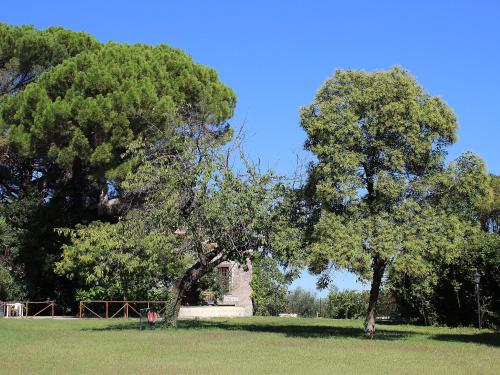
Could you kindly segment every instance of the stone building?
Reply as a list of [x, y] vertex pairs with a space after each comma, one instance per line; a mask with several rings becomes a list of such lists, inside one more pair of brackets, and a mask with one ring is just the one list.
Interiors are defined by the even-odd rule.
[[253, 315], [252, 290], [250, 285], [252, 278], [252, 266], [250, 260], [247, 264], [248, 271], [236, 262], [228, 261], [222, 263], [216, 268], [221, 280], [223, 287], [228, 292], [218, 299], [217, 304], [213, 306], [182, 306], [179, 313], [179, 318], [197, 318], [220, 317], [241, 317]]
[[252, 293], [251, 285], [250, 285], [252, 278], [252, 266], [251, 261], [247, 263], [248, 270], [246, 272], [242, 266], [235, 262], [225, 262], [218, 266], [217, 270], [226, 286], [228, 292], [218, 301], [218, 305], [230, 306], [231, 305], [243, 308], [245, 312], [245, 316], [249, 316], [253, 315], [253, 306], [251, 297]]

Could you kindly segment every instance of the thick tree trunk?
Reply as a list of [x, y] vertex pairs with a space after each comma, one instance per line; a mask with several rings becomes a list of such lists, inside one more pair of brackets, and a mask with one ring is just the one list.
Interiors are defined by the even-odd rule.
[[166, 322], [166, 326], [173, 327], [177, 327], [177, 320], [183, 297], [185, 292], [189, 290], [193, 284], [206, 274], [212, 270], [218, 265], [228, 258], [224, 256], [217, 258], [217, 253], [214, 252], [204, 255], [205, 258], [196, 263], [192, 266], [181, 276], [175, 281], [171, 289], [171, 293], [172, 299], [169, 307], [167, 305]]
[[376, 306], [378, 299], [383, 275], [385, 268], [385, 263], [377, 256], [373, 258], [373, 275], [370, 292], [369, 302], [365, 324], [365, 332], [370, 338], [374, 336], [375, 330]]
[[177, 327], [177, 322], [179, 311], [181, 306], [182, 298], [186, 290], [186, 289], [182, 282], [182, 277], [177, 279], [170, 291], [171, 298], [172, 298], [170, 306], [167, 306], [165, 326], [169, 327], [173, 327], [173, 328]]

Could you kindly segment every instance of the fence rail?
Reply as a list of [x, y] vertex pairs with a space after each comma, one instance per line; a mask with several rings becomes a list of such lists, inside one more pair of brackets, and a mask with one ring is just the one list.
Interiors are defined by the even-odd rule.
[[[55, 307], [56, 305], [55, 301], [49, 301], [12, 301], [0, 302], [4, 318], [5, 317], [12, 317], [11, 314], [8, 314], [8, 309], [16, 309], [20, 306], [22, 310], [22, 314], [16, 316], [22, 318], [27, 318], [41, 316], [41, 313], [50, 309], [50, 317], [54, 319], [55, 313]], [[37, 311], [36, 307], [42, 304], [42, 308]], [[33, 314], [33, 308], [35, 308], [35, 313]], [[30, 310], [32, 314], [30, 317]], [[31, 305], [31, 310], [29, 309]]]
[[168, 301], [157, 301], [145, 300], [127, 301], [105, 300], [87, 300], [85, 301], [80, 301], [79, 308], [79, 319], [84, 318], [86, 312], [89, 312], [91, 317], [94, 317], [100, 319], [111, 319], [117, 317], [121, 313], [123, 314], [123, 318], [127, 319], [130, 317], [140, 317], [140, 305], [148, 307], [165, 305], [159, 309], [158, 313], [159, 317], [166, 309], [166, 305]]

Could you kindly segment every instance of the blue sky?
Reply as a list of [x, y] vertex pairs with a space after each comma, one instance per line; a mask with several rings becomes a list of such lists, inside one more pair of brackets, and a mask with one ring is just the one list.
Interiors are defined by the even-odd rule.
[[[373, 70], [387, 69], [397, 63], [408, 69], [431, 94], [441, 96], [457, 113], [460, 125], [458, 142], [450, 149], [450, 160], [467, 150], [477, 152], [486, 162], [491, 173], [500, 174], [500, 1], [490, 1], [287, 1], [280, 2], [262, 1], [139, 1], [22, 1], [2, 0], [0, 21], [18, 25], [31, 24], [38, 28], [57, 26], [88, 32], [102, 41], [154, 44], [164, 43], [183, 49], [197, 61], [215, 68], [224, 82], [234, 89], [238, 97], [238, 106], [232, 122], [235, 127], [244, 123], [249, 136], [247, 146], [251, 156], [260, 158], [263, 165], [275, 168], [281, 173], [290, 173], [294, 168], [297, 154], [301, 154], [305, 136], [299, 125], [298, 109], [311, 101], [322, 82], [338, 68]], [[360, 288], [352, 275], [341, 273], [334, 278], [339, 288]], [[306, 274], [294, 284], [313, 290], [315, 278]]]

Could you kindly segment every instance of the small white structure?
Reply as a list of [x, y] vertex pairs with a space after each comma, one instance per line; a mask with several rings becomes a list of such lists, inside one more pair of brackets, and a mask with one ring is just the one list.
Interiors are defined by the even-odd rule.
[[6, 308], [6, 312], [5, 316], [6, 318], [13, 317], [17, 317], [22, 318], [24, 315], [24, 304], [20, 303], [7, 303], [5, 304]]
[[295, 313], [281, 313], [280, 312], [279, 317], [288, 318], [296, 318], [299, 316]]
[[234, 306], [181, 306], [178, 317], [180, 319], [193, 319], [197, 318], [201, 319], [206, 318], [221, 318], [244, 317], [249, 315], [246, 312], [244, 307]]

